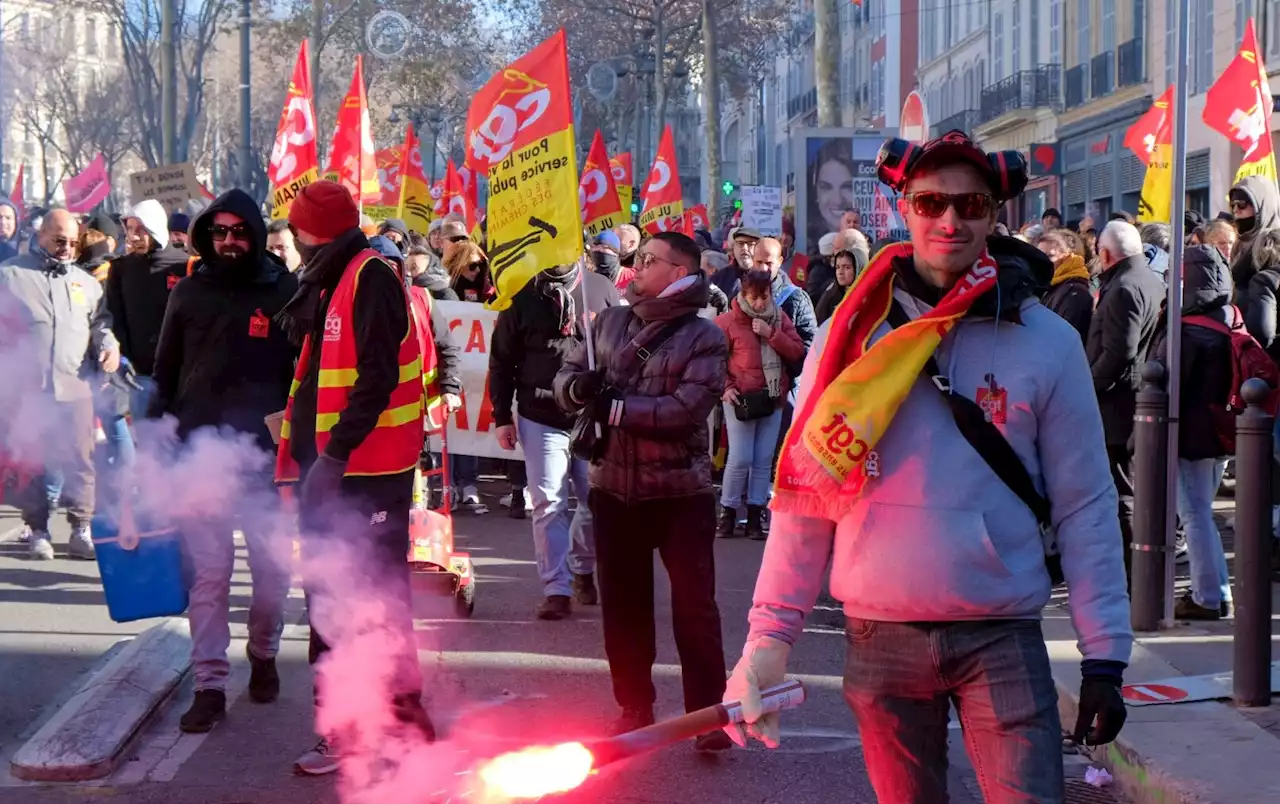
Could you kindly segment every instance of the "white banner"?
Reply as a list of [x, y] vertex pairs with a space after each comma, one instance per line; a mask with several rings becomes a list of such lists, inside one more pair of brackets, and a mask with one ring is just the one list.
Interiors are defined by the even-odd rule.
[[[452, 336], [459, 348], [463, 406], [449, 419], [447, 431], [449, 454], [470, 455], [503, 459], [523, 460], [523, 452], [519, 447], [514, 451], [503, 450], [497, 444], [491, 404], [487, 384], [490, 344], [498, 313], [486, 310], [482, 304], [465, 302], [432, 301], [436, 307], [448, 321]], [[438, 449], [439, 437], [432, 437], [432, 446]]]

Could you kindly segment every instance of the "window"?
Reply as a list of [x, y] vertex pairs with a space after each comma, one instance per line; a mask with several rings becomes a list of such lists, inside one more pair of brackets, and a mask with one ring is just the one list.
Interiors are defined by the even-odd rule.
[[1102, 0], [1101, 26], [1102, 42], [1101, 52], [1114, 54], [1116, 48], [1115, 11], [1115, 0]]
[[87, 55], [94, 56], [98, 55], [97, 24], [97, 20], [95, 16], [91, 15], [87, 15], [85, 19], [84, 34], [85, 50]]
[[1050, 29], [1049, 34], [1050, 64], [1062, 64], [1061, 44], [1062, 40], [1062, 5], [1061, 0], [1049, 0]]
[[1031, 69], [1037, 68], [1041, 65], [1040, 44], [1041, 29], [1040, 20], [1041, 3], [1031, 2], [1029, 6], [1029, 22], [1028, 29], [1030, 33], [1029, 37], [1030, 51], [1029, 65]]
[[1084, 90], [1084, 98], [1088, 97], [1090, 82], [1091, 32], [1090, 10], [1092, 0], [1086, 0], [1080, 4], [1078, 22], [1079, 30], [1077, 41], [1077, 64], [1080, 65]]
[[1253, 0], [1235, 0], [1235, 41], [1238, 45], [1243, 39], [1245, 25], [1248, 18], [1254, 15], [1254, 4]]
[[994, 17], [993, 28], [993, 48], [994, 68], [993, 77], [994, 81], [998, 81], [1004, 78], [1004, 46], [1003, 23], [1003, 14], [997, 12]]
[[1280, 0], [1265, 0], [1267, 5], [1265, 16], [1267, 30], [1258, 32], [1263, 40], [1262, 46], [1265, 50], [1265, 63], [1270, 64], [1280, 60]]
[[1213, 0], [1191, 0], [1191, 20], [1188, 30], [1190, 45], [1190, 73], [1191, 93], [1196, 94], [1206, 91], [1213, 81]]
[[1021, 51], [1021, 5], [1020, 0], [1013, 0], [1012, 6], [1011, 45], [1012, 53], [1011, 57], [1012, 67], [1011, 73], [1015, 74], [1022, 70]]

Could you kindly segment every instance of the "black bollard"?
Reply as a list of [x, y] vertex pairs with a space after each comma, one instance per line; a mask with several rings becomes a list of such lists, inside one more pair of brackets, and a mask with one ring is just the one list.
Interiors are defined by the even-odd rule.
[[1134, 518], [1130, 568], [1131, 624], [1135, 631], [1157, 631], [1164, 612], [1165, 562], [1169, 549], [1166, 545], [1165, 523], [1166, 519], [1168, 437], [1168, 396], [1165, 390], [1166, 369], [1154, 359], [1142, 367], [1143, 386], [1136, 396], [1134, 455]]
[[1241, 391], [1248, 408], [1237, 417], [1235, 514], [1235, 613], [1233, 695], [1235, 703], [1242, 706], [1268, 706], [1271, 699], [1271, 594], [1270, 561], [1272, 530], [1271, 481], [1273, 466], [1273, 417], [1260, 406], [1271, 391], [1265, 380], [1253, 378], [1243, 383]]

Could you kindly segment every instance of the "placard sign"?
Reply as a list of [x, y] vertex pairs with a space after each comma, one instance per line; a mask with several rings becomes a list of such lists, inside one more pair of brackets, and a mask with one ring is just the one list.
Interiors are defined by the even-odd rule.
[[744, 185], [740, 187], [742, 203], [742, 225], [747, 228], [755, 229], [765, 236], [777, 237], [782, 235], [782, 191], [780, 187]]

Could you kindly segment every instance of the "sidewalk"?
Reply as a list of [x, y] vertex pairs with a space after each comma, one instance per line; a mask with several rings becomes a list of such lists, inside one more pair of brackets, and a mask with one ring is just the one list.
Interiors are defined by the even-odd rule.
[[[1091, 752], [1092, 759], [1110, 768], [1121, 791], [1137, 804], [1273, 804], [1280, 801], [1280, 698], [1267, 708], [1236, 708], [1229, 700], [1130, 707], [1127, 723], [1116, 744]], [[1170, 630], [1139, 635], [1126, 675], [1126, 684], [1231, 672], [1233, 619], [1215, 622], [1182, 623]], [[1080, 663], [1065, 597], [1059, 593], [1045, 610], [1045, 635], [1059, 688], [1064, 729], [1075, 725]], [[1229, 527], [1235, 504], [1230, 498], [1222, 498], [1214, 505], [1234, 578], [1233, 535]], [[1273, 615], [1280, 614], [1280, 584], [1272, 584], [1273, 650], [1280, 633]], [[1178, 595], [1189, 586], [1187, 564], [1178, 565]]]

